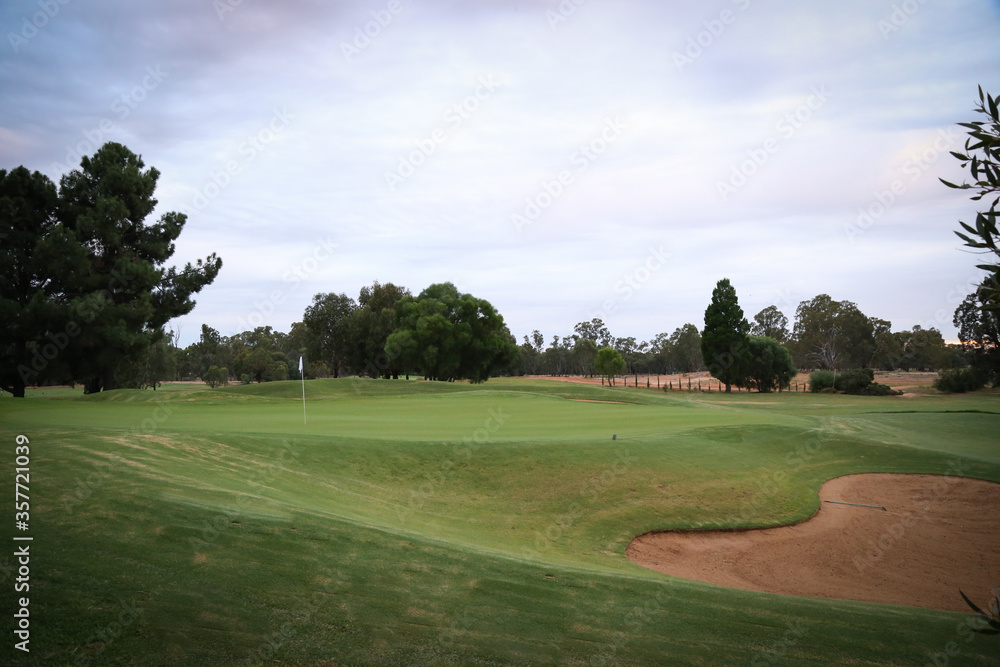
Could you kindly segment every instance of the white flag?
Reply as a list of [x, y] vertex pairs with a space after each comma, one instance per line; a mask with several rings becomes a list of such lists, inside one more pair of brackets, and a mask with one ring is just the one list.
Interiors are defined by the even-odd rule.
[[299, 369], [300, 375], [303, 371], [303, 359], [300, 355], [299, 365]]

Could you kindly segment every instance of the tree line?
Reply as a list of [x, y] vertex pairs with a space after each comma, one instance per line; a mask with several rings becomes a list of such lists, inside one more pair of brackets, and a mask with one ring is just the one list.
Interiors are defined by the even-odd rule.
[[[953, 370], [948, 379], [961, 388], [1000, 383], [1000, 263], [979, 264], [988, 275], [958, 307], [953, 318], [962, 345], [948, 347], [936, 327], [892, 332], [890, 322], [864, 314], [855, 304], [822, 294], [798, 304], [793, 325], [774, 304], [745, 320], [729, 280], [719, 281], [706, 312], [703, 330], [690, 323], [640, 342], [632, 337], [614, 337], [600, 318], [578, 323], [568, 335], [547, 338], [536, 329], [518, 344], [493, 306], [444, 282], [415, 295], [390, 283], [364, 287], [356, 300], [342, 293], [319, 293], [287, 334], [263, 326], [228, 337], [203, 324], [200, 339], [182, 350], [168, 322], [193, 310], [193, 296], [215, 279], [223, 263], [214, 253], [182, 268], [166, 267], [187, 217], [171, 211], [152, 224], [145, 222], [157, 204], [154, 194], [159, 172], [119, 143], [108, 143], [59, 180], [58, 187], [42, 174], [18, 167], [0, 175], [0, 389], [23, 398], [26, 385], [82, 384], [85, 394], [122, 387], [154, 387], [163, 380], [201, 378], [213, 384], [298, 379], [298, 358], [307, 358], [306, 377], [357, 375], [386, 378], [415, 373], [431, 379], [484, 381], [494, 375], [672, 374], [708, 370], [726, 384], [766, 390], [783, 388], [794, 369]], [[986, 119], [960, 124], [969, 131], [964, 151], [952, 153], [972, 175], [972, 182], [946, 186], [974, 191], [973, 200], [993, 197], [991, 204], [957, 233], [966, 246], [995, 260], [1000, 254], [997, 213], [1000, 193], [1000, 104], [980, 88], [977, 111]]]
[[[710, 370], [721, 382], [752, 389], [780, 389], [796, 369], [936, 370], [977, 366], [988, 367], [1000, 338], [995, 319], [984, 318], [975, 300], [985, 294], [979, 289], [958, 307], [955, 317], [963, 345], [947, 345], [938, 329], [918, 327], [892, 332], [890, 322], [866, 315], [851, 301], [837, 301], [824, 294], [799, 303], [793, 324], [772, 304], [748, 320], [744, 317], [732, 286], [724, 279], [715, 289], [703, 330], [690, 323], [640, 342], [631, 337], [615, 337], [601, 319], [579, 322], [569, 334], [548, 339], [537, 329], [517, 344], [501, 317], [488, 302], [460, 292], [450, 282], [431, 286], [415, 297], [406, 287], [376, 282], [361, 289], [357, 298], [335, 292], [315, 294], [300, 321], [293, 323], [286, 334], [267, 325], [226, 337], [203, 323], [198, 341], [180, 349], [170, 336], [151, 347], [147, 366], [152, 374], [166, 380], [206, 379], [214, 385], [299, 379], [298, 358], [305, 358], [305, 378], [359, 376], [390, 379], [412, 374], [434, 379], [483, 381], [492, 376], [676, 374]], [[598, 360], [603, 349], [616, 352], [622, 361], [620, 368]], [[720, 338], [720, 326], [731, 333]], [[741, 355], [757, 362], [737, 361]]]

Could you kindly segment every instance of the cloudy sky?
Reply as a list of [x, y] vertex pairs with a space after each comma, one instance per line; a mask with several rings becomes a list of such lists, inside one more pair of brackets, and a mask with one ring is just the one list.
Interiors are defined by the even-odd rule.
[[614, 334], [646, 340], [692, 321], [700, 327], [716, 281], [731, 278], [748, 318], [772, 303], [792, 319], [798, 303], [824, 292], [892, 322], [894, 330], [934, 326], [953, 339], [952, 311], [981, 275], [953, 232], [959, 220], [973, 220], [977, 203], [939, 183], [965, 176], [949, 153], [965, 143], [957, 123], [973, 120], [978, 86], [1000, 93], [1000, 3], [996, 0], [845, 0], [838, 2], [719, 0], [700, 3], [608, 0], [273, 2], [262, 0], [186, 0], [167, 3], [38, 0], [0, 3], [4, 39], [0, 49], [0, 167], [28, 166], [57, 179], [105, 141], [122, 142], [161, 172], [156, 214], [179, 209], [190, 215], [172, 265], [218, 253], [225, 263], [220, 277], [197, 297], [197, 308], [179, 321], [183, 345], [194, 341], [203, 322], [228, 335], [265, 323], [286, 332], [317, 292], [357, 292], [377, 279], [417, 291], [443, 280], [495, 304], [518, 339], [537, 328], [547, 336], [570, 334], [575, 323], [601, 316]]

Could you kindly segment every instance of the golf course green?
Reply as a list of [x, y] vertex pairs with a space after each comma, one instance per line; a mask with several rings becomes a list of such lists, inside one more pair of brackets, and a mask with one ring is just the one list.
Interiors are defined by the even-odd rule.
[[[755, 394], [686, 393], [499, 378], [480, 384], [351, 379], [306, 381], [304, 409], [301, 383], [281, 382], [211, 389], [202, 384], [170, 384], [155, 391], [119, 390], [83, 397], [79, 389], [29, 390], [27, 399], [0, 398], [0, 434], [6, 451], [2, 496], [15, 499], [16, 446], [28, 446], [30, 517], [26, 531], [16, 528], [14, 504], [9, 502], [0, 575], [9, 641], [4, 650], [16, 665], [593, 665], [850, 664], [854, 665], [999, 664], [1000, 638], [969, 633], [969, 615], [929, 609], [749, 592], [675, 578], [642, 568], [626, 559], [625, 547], [638, 534], [660, 529], [757, 527], [802, 521], [817, 511], [819, 485], [839, 475], [870, 472], [954, 474], [1000, 482], [1000, 394], [994, 389], [963, 396], [869, 397], [799, 393]], [[14, 592], [21, 566], [14, 550], [30, 543], [30, 591]], [[13, 648], [21, 608], [29, 609], [30, 653]]]

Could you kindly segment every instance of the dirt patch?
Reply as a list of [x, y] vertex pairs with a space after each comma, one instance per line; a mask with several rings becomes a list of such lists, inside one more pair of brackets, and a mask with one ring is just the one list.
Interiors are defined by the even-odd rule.
[[[959, 594], [959, 589], [979, 604], [986, 603], [992, 589], [1000, 585], [1000, 512], [1000, 484], [966, 478], [930, 475], [862, 474], [828, 480], [820, 489], [820, 509], [812, 518], [797, 525], [748, 531], [676, 531], [649, 533], [634, 538], [625, 551], [630, 560], [645, 567], [674, 576], [753, 591], [876, 602], [964, 612], [970, 611]], [[886, 507], [884, 510], [824, 502], [828, 500]]]

